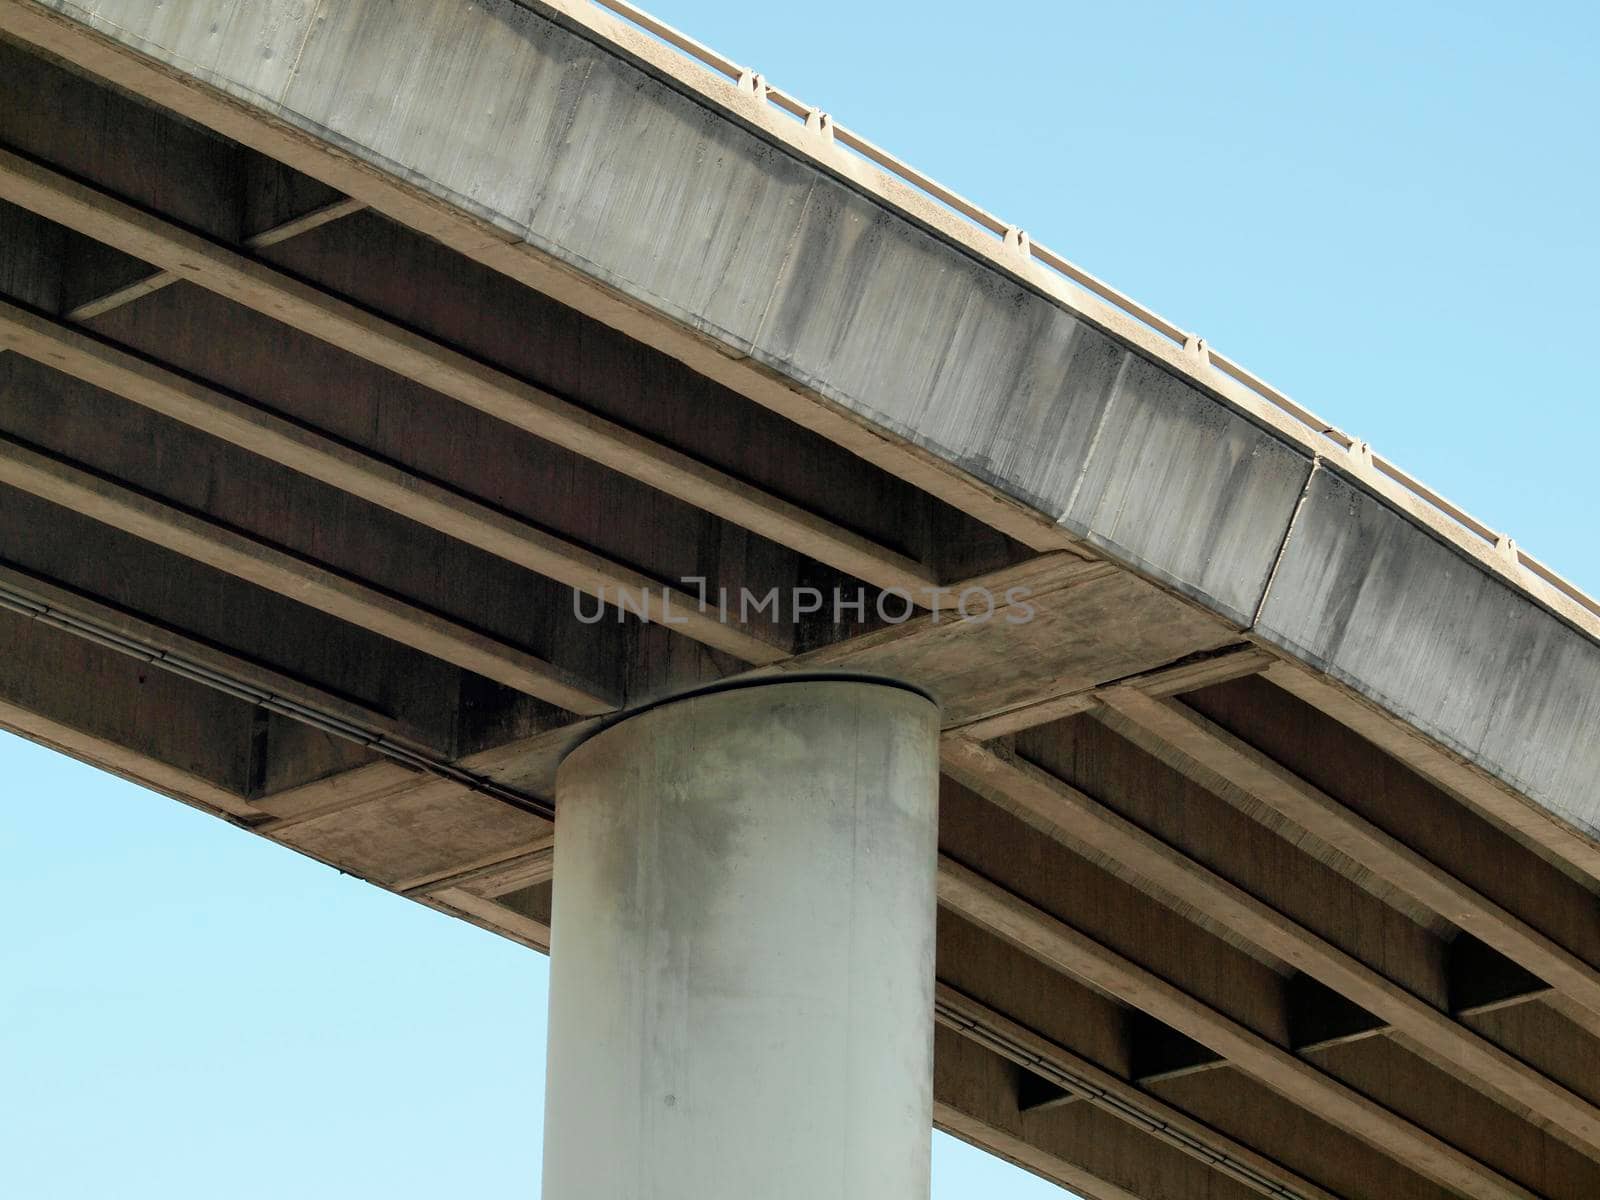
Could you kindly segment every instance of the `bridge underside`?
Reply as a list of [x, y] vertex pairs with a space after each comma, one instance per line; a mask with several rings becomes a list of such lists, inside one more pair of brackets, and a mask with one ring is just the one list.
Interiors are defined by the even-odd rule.
[[[1592, 1197], [1600, 1194], [1600, 933], [1591, 871], [1513, 790], [1157, 571], [1136, 572], [1111, 554], [825, 406], [806, 424], [638, 336], [622, 299], [567, 273], [557, 299], [464, 252], [447, 213], [419, 204], [410, 223], [328, 183], [350, 168], [334, 147], [283, 161], [228, 137], [137, 59], [13, 5], [0, 67], [0, 724], [395, 892], [540, 950], [548, 945], [554, 765], [604, 715], [688, 687], [753, 671], [846, 670], [895, 675], [928, 689], [943, 705], [935, 1119], [943, 1129], [1091, 1197]], [[690, 579], [730, 596], [781, 597], [742, 626], [698, 609]], [[934, 588], [1023, 598], [983, 622], [937, 607]], [[618, 611], [619, 595], [659, 597], [675, 588], [671, 623]], [[826, 597], [820, 612], [794, 613], [796, 592]], [[14, 798], [67, 812], [69, 796]], [[908, 592], [924, 609], [900, 622]]]

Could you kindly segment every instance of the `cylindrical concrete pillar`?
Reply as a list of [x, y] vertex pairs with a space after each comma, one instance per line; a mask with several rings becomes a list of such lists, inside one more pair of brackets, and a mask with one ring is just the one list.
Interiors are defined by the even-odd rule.
[[634, 714], [579, 746], [558, 771], [543, 1195], [548, 1200], [924, 1200], [929, 1191], [937, 792], [937, 710], [923, 695], [885, 681], [813, 678], [775, 681], [693, 695]]

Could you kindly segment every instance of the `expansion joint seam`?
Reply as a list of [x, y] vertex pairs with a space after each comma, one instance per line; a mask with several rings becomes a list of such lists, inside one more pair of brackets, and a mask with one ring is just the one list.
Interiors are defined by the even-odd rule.
[[1322, 469], [1323, 461], [1321, 454], [1313, 457], [1310, 470], [1292, 511], [1248, 627], [1246, 631], [1254, 631], [1259, 623], [1279, 571], [1285, 559], [1296, 526], [1318, 472]]

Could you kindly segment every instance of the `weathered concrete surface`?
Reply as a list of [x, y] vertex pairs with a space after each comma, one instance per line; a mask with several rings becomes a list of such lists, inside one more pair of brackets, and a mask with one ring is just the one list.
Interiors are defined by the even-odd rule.
[[1323, 468], [1314, 475], [1261, 612], [1257, 632], [1338, 678], [1472, 760], [1492, 766], [1503, 779], [1592, 835], [1600, 836], [1600, 744], [1593, 735], [1600, 722], [1600, 648], [1340, 475]]
[[844, 679], [773, 682], [669, 702], [610, 727], [573, 752], [559, 773], [543, 1194], [554, 1200], [630, 1200], [855, 1197], [919, 1200], [929, 1194], [939, 713], [930, 700], [899, 687]]
[[1591, 834], [1600, 826], [1593, 753], [1580, 732], [1594, 723], [1595, 644], [1358, 489], [1319, 475], [1270, 595], [1267, 583], [1313, 467], [1312, 455], [997, 269], [641, 64], [582, 36], [556, 3], [304, 4], [299, 0], [178, 6], [143, 0], [43, 0], [51, 8], [389, 172], [717, 343], [768, 367], [1058, 520], [1066, 529], [1245, 628], [1262, 612], [1261, 635], [1298, 653]]
[[499, 0], [483, 5], [333, 6], [310, 20], [302, 3], [208, 6], [185, 15], [143, 0], [50, 4], [458, 205], [485, 221], [939, 454], [1170, 584], [1209, 602], [1235, 623], [1248, 623], [1310, 462], [1305, 456], [1129, 352], [1055, 305], [714, 110], [529, 8]]
[[799, 669], [842, 669], [913, 681], [939, 700], [947, 727], [1025, 704], [1030, 696], [1092, 688], [1097, 682], [1131, 676], [1195, 654], [1213, 651], [1238, 639], [1225, 624], [1133, 575], [1101, 564], [1064, 557], [1056, 570], [1030, 568], [1005, 574], [1026, 579], [1021, 605], [1004, 605], [1005, 587], [994, 588], [999, 603], [992, 616], [978, 604], [971, 619], [922, 617], [801, 656], [792, 664]]

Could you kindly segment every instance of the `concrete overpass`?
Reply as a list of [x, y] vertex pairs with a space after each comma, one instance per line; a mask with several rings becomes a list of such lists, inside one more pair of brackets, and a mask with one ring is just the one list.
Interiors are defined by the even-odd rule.
[[[549, 946], [556, 765], [609, 717], [711, 682], [840, 671], [904, 679], [940, 704], [933, 1121], [1088, 1197], [1591, 1197], [1600, 1193], [1599, 607], [1498, 534], [1213, 350], [784, 92], [621, 4], [442, 0], [428, 4], [0, 0], [0, 724], [537, 950]], [[796, 954], [820, 936], [791, 921]]]

